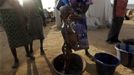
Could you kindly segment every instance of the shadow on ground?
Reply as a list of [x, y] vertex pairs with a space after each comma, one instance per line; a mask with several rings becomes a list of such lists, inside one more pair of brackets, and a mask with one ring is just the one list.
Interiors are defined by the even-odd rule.
[[43, 57], [47, 63], [51, 72], [52, 75], [56, 75], [56, 74], [53, 69], [52, 66], [52, 65], [46, 56], [47, 55], [43, 55]]
[[39, 75], [39, 74], [35, 61], [27, 60], [27, 75]]

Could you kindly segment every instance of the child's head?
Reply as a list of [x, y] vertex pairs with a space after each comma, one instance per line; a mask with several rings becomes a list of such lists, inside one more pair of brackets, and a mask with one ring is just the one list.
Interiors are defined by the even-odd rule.
[[64, 19], [66, 19], [70, 14], [72, 10], [69, 6], [62, 6], [60, 9], [61, 14], [61, 18]]

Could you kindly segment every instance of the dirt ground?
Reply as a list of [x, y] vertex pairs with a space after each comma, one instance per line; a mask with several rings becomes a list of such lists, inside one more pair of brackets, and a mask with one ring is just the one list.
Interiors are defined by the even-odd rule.
[[[1, 32], [0, 30], [0, 75], [55, 75], [52, 68], [51, 63], [53, 59], [53, 58], [62, 53], [61, 50], [62, 45], [63, 43], [63, 39], [61, 34], [59, 30], [56, 29], [56, 25], [54, 25], [53, 23], [48, 25], [47, 26], [44, 31], [45, 36], [44, 45], [45, 53], [47, 53], [43, 56], [40, 55], [39, 48], [39, 41], [34, 41], [34, 52], [35, 58], [36, 58], [34, 62], [30, 62], [25, 56], [25, 52], [23, 47], [17, 49], [18, 56], [20, 61], [20, 67], [16, 69], [12, 69], [11, 66], [13, 63], [13, 58], [10, 51], [7, 40], [5, 32], [3, 31]], [[109, 30], [110, 29], [105, 28], [104, 29], [100, 29], [92, 31], [88, 31], [90, 47], [89, 52], [93, 55], [98, 52], [107, 52], [116, 55], [116, 50], [114, 49], [114, 45], [110, 45], [105, 42], [106, 38], [107, 38], [107, 34]], [[125, 21], [122, 29], [120, 35], [120, 39], [134, 38], [134, 22], [132, 21]], [[82, 51], [73, 52], [80, 55], [86, 60], [87, 64], [85, 72], [84, 71], [83, 75], [97, 75], [96, 70], [95, 63], [91, 61], [91, 59], [84, 54], [84, 50], [80, 50]], [[129, 69], [121, 65], [119, 65], [116, 70], [114, 75], [134, 75], [134, 69]]]

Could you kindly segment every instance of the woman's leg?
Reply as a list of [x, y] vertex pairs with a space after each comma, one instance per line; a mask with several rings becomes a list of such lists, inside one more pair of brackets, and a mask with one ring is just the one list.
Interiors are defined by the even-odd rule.
[[30, 53], [33, 54], [33, 40], [30, 44]]
[[89, 53], [88, 49], [85, 49], [85, 53], [87, 56], [92, 58], [93, 56]]
[[14, 63], [12, 67], [13, 68], [17, 68], [19, 65], [19, 61], [17, 55], [16, 49], [15, 48], [11, 48], [11, 51], [14, 58]]
[[85, 49], [85, 54], [88, 55], [89, 54], [88, 49]]
[[43, 48], [43, 39], [40, 39], [40, 54], [43, 55], [45, 54]]
[[26, 56], [33, 60], [35, 59], [33, 55], [30, 53], [28, 45], [25, 46]]

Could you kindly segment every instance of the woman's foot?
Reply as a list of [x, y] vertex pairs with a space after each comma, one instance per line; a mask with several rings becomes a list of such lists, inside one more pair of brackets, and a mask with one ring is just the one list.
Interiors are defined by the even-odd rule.
[[91, 58], [93, 57], [88, 51], [88, 49], [85, 49], [85, 55], [86, 55]]
[[26, 55], [29, 59], [34, 60], [35, 60], [35, 57], [31, 54], [27, 54], [29, 55]]
[[85, 54], [88, 55], [89, 54], [88, 49], [85, 49]]
[[118, 40], [106, 40], [107, 43], [112, 44], [120, 43], [122, 41]]
[[87, 51], [89, 50], [85, 50], [85, 54], [90, 58], [91, 58], [92, 61], [94, 61], [94, 59], [92, 55]]
[[13, 69], [15, 69], [19, 67], [19, 61], [15, 61], [13, 65], [12, 66]]

